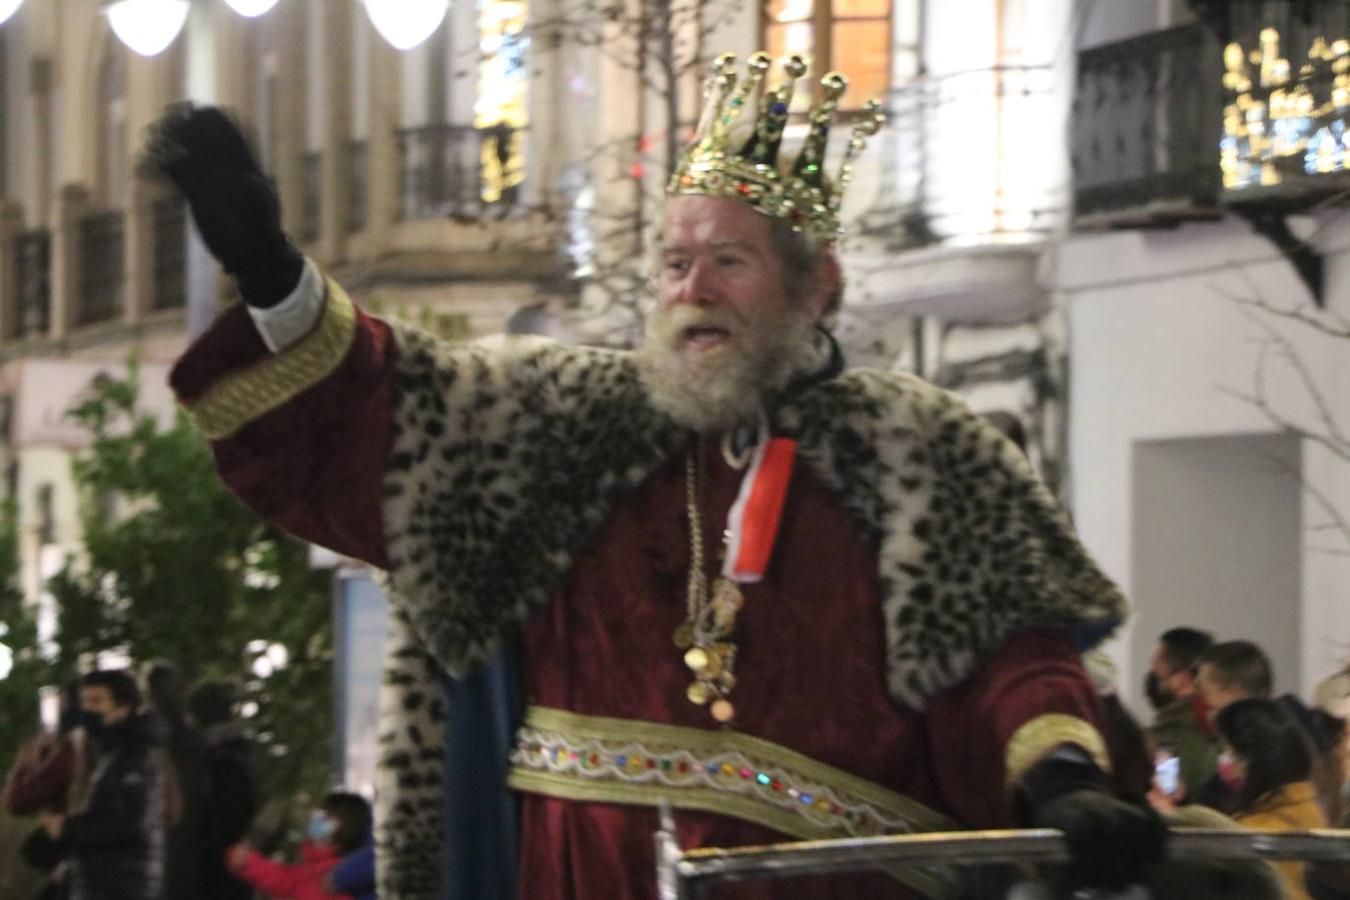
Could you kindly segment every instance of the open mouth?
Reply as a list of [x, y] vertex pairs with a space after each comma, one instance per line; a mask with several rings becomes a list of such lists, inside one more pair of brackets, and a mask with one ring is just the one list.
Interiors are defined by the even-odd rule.
[[696, 325], [685, 328], [681, 333], [680, 340], [682, 345], [688, 348], [699, 351], [711, 349], [720, 346], [729, 340], [731, 336], [729, 330], [723, 327], [712, 325]]

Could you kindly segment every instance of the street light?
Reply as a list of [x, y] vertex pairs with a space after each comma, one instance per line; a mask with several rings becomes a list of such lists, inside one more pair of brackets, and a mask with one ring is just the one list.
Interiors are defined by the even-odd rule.
[[425, 41], [439, 26], [449, 7], [449, 0], [364, 0], [368, 18], [385, 40], [398, 50], [408, 50]]
[[103, 6], [112, 30], [125, 45], [140, 55], [148, 57], [155, 56], [169, 46], [181, 31], [188, 15], [189, 0], [115, 0]]
[[226, 0], [227, 4], [238, 13], [243, 16], [251, 18], [265, 14], [276, 4], [278, 0]]
[[0, 24], [2, 24], [14, 14], [24, 0], [0, 0]]

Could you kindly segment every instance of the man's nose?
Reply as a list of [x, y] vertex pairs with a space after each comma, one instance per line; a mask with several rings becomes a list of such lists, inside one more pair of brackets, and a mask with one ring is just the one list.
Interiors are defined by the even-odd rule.
[[680, 284], [676, 298], [676, 302], [699, 306], [707, 306], [716, 303], [715, 285], [708, 269], [702, 262], [698, 261], [692, 264]]

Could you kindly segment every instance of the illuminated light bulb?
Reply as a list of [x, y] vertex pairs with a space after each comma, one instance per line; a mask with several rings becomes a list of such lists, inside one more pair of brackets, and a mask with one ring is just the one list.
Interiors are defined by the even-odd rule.
[[270, 644], [266, 651], [266, 656], [276, 671], [285, 667], [289, 660], [289, 653], [284, 645], [277, 643]]
[[103, 7], [115, 35], [130, 49], [143, 56], [149, 57], [157, 55], [170, 45], [182, 29], [187, 17], [189, 4], [187, 0], [116, 0]]
[[411, 49], [429, 38], [439, 26], [449, 7], [449, 0], [365, 0], [367, 16], [376, 29], [389, 44], [400, 50]]
[[251, 18], [266, 14], [279, 0], [226, 0], [227, 4], [240, 15]]
[[12, 16], [22, 4], [23, 0], [0, 0], [0, 24], [2, 24]]

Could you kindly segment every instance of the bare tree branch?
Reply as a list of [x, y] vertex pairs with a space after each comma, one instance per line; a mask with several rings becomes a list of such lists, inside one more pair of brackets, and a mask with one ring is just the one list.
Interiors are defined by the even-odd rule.
[[[1230, 391], [1224, 391], [1245, 400], [1256, 407], [1274, 423], [1288, 429], [1297, 430], [1309, 439], [1322, 445], [1344, 461], [1350, 462], [1350, 439], [1342, 429], [1321, 387], [1317, 382], [1306, 362], [1285, 336], [1264, 319], [1258, 311], [1266, 308], [1260, 302], [1228, 292], [1216, 286], [1212, 286], [1215, 291], [1233, 301], [1241, 314], [1264, 333], [1266, 344], [1259, 358], [1254, 380], [1255, 395], [1246, 396]], [[1313, 403], [1317, 417], [1324, 431], [1320, 433], [1298, 426], [1274, 409], [1265, 393], [1265, 377], [1269, 356], [1273, 350], [1294, 371], [1306, 394]]]
[[1350, 339], [1350, 321], [1333, 313], [1315, 314], [1308, 311], [1306, 307], [1278, 308], [1261, 301], [1248, 298], [1232, 297], [1235, 302], [1267, 314], [1302, 324], [1330, 337], [1342, 339]]
[[[1253, 407], [1278, 429], [1299, 439], [1322, 447], [1342, 462], [1350, 463], [1350, 441], [1338, 423], [1325, 394], [1306, 362], [1291, 342], [1266, 319], [1268, 315], [1297, 321], [1331, 337], [1350, 337], [1350, 330], [1344, 335], [1300, 310], [1283, 310], [1272, 306], [1264, 299], [1245, 271], [1238, 269], [1253, 294], [1249, 296], [1236, 294], [1211, 283], [1211, 290], [1235, 303], [1236, 310], [1261, 331], [1250, 393], [1218, 385], [1218, 390]], [[1346, 548], [1321, 546], [1309, 547], [1310, 551], [1325, 555], [1350, 556], [1350, 520], [1328, 493], [1309, 480], [1301, 467], [1292, 467], [1284, 460], [1267, 453], [1260, 454], [1280, 470], [1295, 477], [1303, 494], [1311, 499], [1327, 520], [1307, 528], [1309, 532], [1337, 534], [1343, 541]], [[1268, 371], [1273, 359], [1280, 361], [1292, 370], [1314, 407], [1319, 431], [1301, 424], [1279, 410], [1270, 399], [1267, 388]]]

